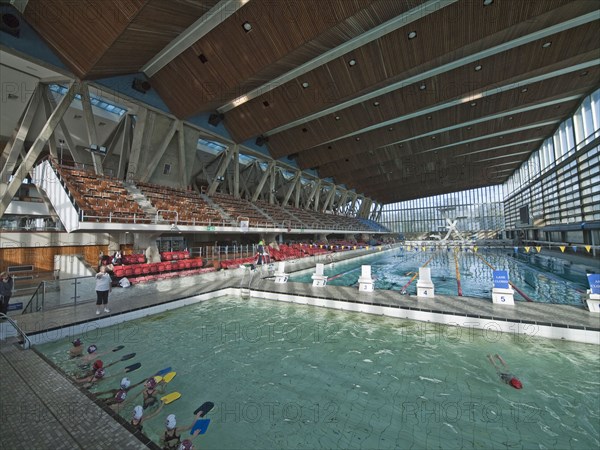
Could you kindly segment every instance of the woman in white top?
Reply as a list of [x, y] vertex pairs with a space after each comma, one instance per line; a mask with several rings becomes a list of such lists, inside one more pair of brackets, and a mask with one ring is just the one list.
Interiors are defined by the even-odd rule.
[[109, 293], [111, 290], [111, 279], [110, 275], [106, 271], [106, 267], [101, 265], [99, 273], [96, 276], [96, 284], [95, 288], [97, 295], [97, 300], [96, 304], [97, 306], [96, 315], [100, 315], [100, 306], [104, 304], [104, 312], [108, 313], [110, 311], [107, 306]]

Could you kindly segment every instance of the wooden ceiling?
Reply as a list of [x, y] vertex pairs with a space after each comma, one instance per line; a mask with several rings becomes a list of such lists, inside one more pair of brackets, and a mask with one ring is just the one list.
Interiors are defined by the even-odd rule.
[[[220, 18], [221, 22], [150, 77], [150, 83], [175, 115], [185, 120], [200, 113], [224, 111], [224, 125], [236, 143], [267, 135], [270, 155], [276, 159], [290, 157], [303, 169], [311, 169], [380, 203], [386, 203], [504, 182], [577, 106], [582, 97], [600, 86], [599, 2], [595, 0], [492, 0], [427, 1], [423, 0], [251, 0], [229, 15]], [[90, 79], [139, 72], [157, 53], [218, 4], [218, 0], [105, 0], [87, 1], [57, 0], [29, 0], [24, 16], [79, 78]], [[381, 24], [400, 18], [396, 27], [370, 39]], [[253, 29], [248, 32], [242, 27], [246, 21]]]

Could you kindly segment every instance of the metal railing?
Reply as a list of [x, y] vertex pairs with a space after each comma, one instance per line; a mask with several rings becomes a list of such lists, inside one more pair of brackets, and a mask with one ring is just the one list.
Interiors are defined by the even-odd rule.
[[95, 285], [95, 276], [84, 277], [70, 278], [41, 282], [23, 310], [22, 314], [37, 312], [69, 305], [75, 306], [80, 303], [96, 300]]
[[5, 322], [10, 323], [17, 333], [21, 336], [22, 340], [22, 345], [23, 349], [29, 349], [31, 346], [31, 341], [27, 335], [10, 317], [3, 313], [0, 313], [0, 323]]

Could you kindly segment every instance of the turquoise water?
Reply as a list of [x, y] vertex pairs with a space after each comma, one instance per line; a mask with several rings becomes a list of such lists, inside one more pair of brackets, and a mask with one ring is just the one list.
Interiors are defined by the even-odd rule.
[[[122, 344], [123, 350], [103, 356], [106, 363], [125, 353], [137, 352], [136, 358], [109, 368], [107, 375], [116, 375], [100, 384], [99, 389], [117, 388], [123, 367], [137, 361], [143, 366], [128, 375], [134, 383], [169, 365], [178, 372], [167, 392], [179, 391], [183, 397], [164, 408], [159, 416], [143, 424], [145, 433], [156, 442], [163, 431], [165, 416], [174, 412], [180, 426], [191, 422], [194, 409], [207, 400], [215, 403], [208, 432], [194, 441], [199, 449], [304, 449], [483, 448], [588, 449], [600, 446], [600, 355], [596, 346], [524, 336], [464, 329], [256, 299], [221, 298], [100, 330], [92, 330], [81, 336], [85, 346], [95, 342], [102, 352]], [[499, 352], [525, 386], [519, 391], [501, 382], [485, 355]], [[35, 347], [68, 372], [75, 365], [65, 357], [70, 344], [65, 340]], [[135, 403], [125, 404], [122, 414], [128, 420]]]
[[[477, 255], [470, 252], [460, 252], [456, 254], [460, 276], [462, 295], [467, 296], [491, 299], [491, 290], [493, 286], [493, 271], [480, 257], [497, 270], [509, 270], [510, 281], [529, 299], [538, 302], [583, 305], [583, 298], [587, 284], [585, 268], [581, 266], [571, 265], [559, 259], [540, 255], [513, 255], [511, 249], [502, 250], [494, 249], [479, 249]], [[326, 265], [324, 274], [329, 276], [328, 285], [351, 286], [356, 284], [361, 272], [361, 265], [372, 265], [372, 275], [375, 280], [375, 289], [394, 290], [404, 290], [409, 294], [416, 295], [417, 279], [405, 287], [419, 268], [431, 259], [428, 265], [437, 294], [458, 295], [458, 286], [456, 274], [456, 264], [454, 251], [408, 251], [400, 249], [356, 260]], [[311, 283], [311, 275], [315, 270], [290, 275], [289, 281]], [[514, 300], [525, 301], [524, 297], [516, 290]]]

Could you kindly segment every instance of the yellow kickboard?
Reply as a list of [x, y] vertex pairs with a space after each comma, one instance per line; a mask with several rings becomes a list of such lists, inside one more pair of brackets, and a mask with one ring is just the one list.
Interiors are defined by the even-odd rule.
[[173, 371], [168, 373], [162, 378], [162, 380], [164, 383], [168, 383], [175, 377], [177, 373]]
[[163, 379], [163, 377], [158, 375], [153, 377], [154, 379], [157, 384], [161, 382]]
[[168, 404], [180, 398], [181, 396], [182, 395], [178, 392], [174, 392], [162, 397], [160, 400], [164, 402], [166, 404]]

